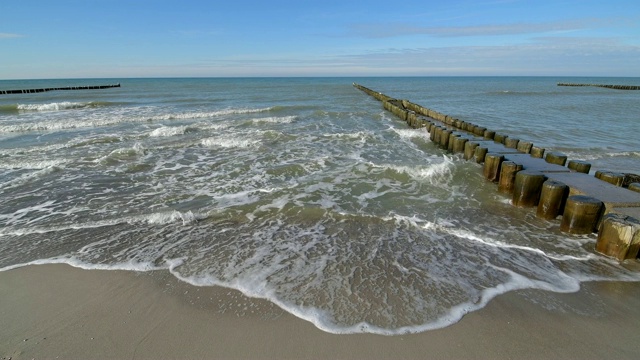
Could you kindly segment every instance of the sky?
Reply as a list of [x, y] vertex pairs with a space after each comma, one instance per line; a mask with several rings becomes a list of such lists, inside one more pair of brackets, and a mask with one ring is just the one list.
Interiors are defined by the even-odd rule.
[[411, 0], [405, 1], [295, 0], [42, 0], [3, 0], [0, 4], [0, 79], [170, 77], [343, 76], [640, 76], [640, 0], [546, 0], [530, 1], [508, 0]]

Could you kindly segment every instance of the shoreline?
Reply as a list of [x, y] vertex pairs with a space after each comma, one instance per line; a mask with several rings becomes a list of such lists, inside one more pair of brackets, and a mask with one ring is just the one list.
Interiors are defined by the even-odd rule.
[[442, 329], [407, 335], [387, 336], [367, 334], [335, 335], [321, 331], [312, 324], [287, 313], [267, 300], [249, 298], [235, 290], [218, 287], [197, 287], [178, 281], [167, 270], [141, 273], [109, 270], [84, 270], [61, 264], [28, 266], [0, 273], [0, 316], [3, 320], [0, 329], [0, 355], [1, 359], [76, 358], [132, 359], [173, 358], [233, 359], [315, 359], [334, 358], [347, 359], [488, 358], [497, 359], [520, 358], [605, 358], [634, 359], [640, 350], [640, 333], [636, 330], [640, 315], [640, 283], [610, 282], [584, 283], [579, 293], [557, 294], [534, 289], [507, 293], [491, 300], [485, 308], [466, 315], [457, 323]]

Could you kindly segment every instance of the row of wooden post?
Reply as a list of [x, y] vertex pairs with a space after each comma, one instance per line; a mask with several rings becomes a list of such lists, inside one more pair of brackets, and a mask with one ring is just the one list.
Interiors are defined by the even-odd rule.
[[[484, 163], [483, 172], [485, 179], [497, 183], [499, 191], [511, 195], [513, 205], [520, 207], [537, 207], [536, 215], [547, 220], [555, 219], [558, 215], [563, 215], [561, 230], [573, 234], [586, 234], [594, 232], [599, 219], [604, 209], [603, 203], [596, 199], [584, 196], [568, 196], [569, 192], [568, 186], [558, 181], [550, 180], [541, 172], [530, 170], [522, 170], [522, 165], [509, 161], [505, 161], [502, 154], [488, 152], [488, 149], [475, 142], [462, 137], [451, 130], [428, 121], [425, 126], [430, 133], [430, 139], [444, 148], [455, 153], [462, 153], [464, 158], [468, 160], [474, 159], [477, 163]], [[549, 163], [564, 165], [566, 161], [566, 156], [555, 153], [549, 153], [545, 159]], [[588, 173], [591, 164], [580, 162], [573, 162], [572, 167], [582, 172]], [[518, 148], [519, 140], [505, 138], [505, 145], [509, 148]], [[535, 152], [532, 156], [539, 157], [544, 153], [544, 149]], [[529, 149], [533, 148], [532, 144], [526, 143], [525, 147]]]
[[567, 83], [559, 83], [556, 85], [561, 86], [582, 87], [588, 86], [593, 87], [597, 87], [614, 89], [619, 90], [640, 90], [640, 86], [628, 85], [617, 85], [595, 84], [589, 84]]
[[13, 94], [36, 93], [53, 91], [64, 90], [86, 90], [105, 89], [118, 87], [122, 86], [118, 83], [118, 84], [109, 85], [87, 86], [76, 86], [68, 87], [48, 88], [29, 89], [11, 90], [0, 90], [0, 95]]
[[[567, 167], [575, 172], [589, 173], [591, 166], [588, 162], [573, 160], [567, 161], [567, 155], [550, 151], [545, 156], [545, 149], [537, 147], [531, 143], [494, 132], [483, 127], [448, 116], [405, 100], [397, 100], [354, 83], [354, 86], [383, 102], [384, 108], [398, 116], [414, 128], [426, 127], [430, 135], [430, 140], [443, 148], [455, 153], [461, 153], [466, 160], [474, 160], [478, 163], [483, 163], [483, 175], [487, 180], [497, 183], [499, 192], [511, 194], [513, 205], [520, 207], [536, 207], [536, 216], [548, 220], [554, 219], [562, 214], [561, 231], [573, 234], [589, 234], [598, 231], [597, 251], [620, 260], [637, 257], [640, 250], [640, 221], [631, 217], [613, 213], [603, 216], [605, 210], [603, 202], [595, 198], [582, 195], [569, 195], [570, 189], [565, 183], [548, 179], [543, 172], [523, 169], [522, 165], [504, 159], [503, 155], [490, 152], [478, 142], [466, 138], [454, 128], [500, 143], [536, 158], [544, 158], [546, 162]], [[625, 174], [602, 171], [596, 171], [596, 177], [621, 187]], [[629, 190], [640, 191], [640, 184], [634, 183], [629, 185]], [[418, 116], [418, 114], [437, 120], [449, 126], [438, 125], [433, 121]]]

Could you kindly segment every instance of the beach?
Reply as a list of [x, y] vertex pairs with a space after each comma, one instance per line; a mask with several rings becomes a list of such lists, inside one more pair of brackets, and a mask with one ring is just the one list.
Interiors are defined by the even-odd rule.
[[640, 346], [640, 336], [637, 326], [640, 316], [640, 285], [636, 283], [612, 282], [584, 283], [580, 292], [569, 294], [554, 294], [537, 290], [511, 292], [493, 299], [484, 309], [465, 315], [460, 322], [445, 328], [416, 334], [389, 336], [366, 334], [337, 335], [326, 333], [278, 308], [270, 302], [246, 297], [234, 290], [218, 287], [196, 287], [180, 282], [164, 271], [141, 273], [118, 271], [84, 270], [65, 265], [55, 264], [23, 267], [0, 273], [0, 314], [4, 322], [0, 328], [0, 356], [4, 359], [256, 359], [451, 359], [469, 358], [490, 359], [552, 358], [557, 359], [636, 359]]
[[572, 235], [560, 231], [560, 219], [542, 220], [532, 208], [519, 208], [482, 175], [482, 166], [434, 145], [427, 130], [412, 128], [352, 85], [354, 81], [400, 99], [405, 99], [592, 164], [590, 169], [640, 173], [636, 134], [640, 131], [638, 93], [591, 87], [558, 87], [556, 82], [629, 83], [634, 79], [612, 79], [532, 77], [410, 77], [406, 78], [274, 78], [76, 79], [0, 81], [0, 89], [58, 88], [121, 83], [119, 88], [4, 95], [0, 100], [0, 350], [4, 358], [348, 358], [632, 358], [638, 348], [637, 322], [640, 275], [638, 259], [621, 263], [595, 253], [596, 234]]

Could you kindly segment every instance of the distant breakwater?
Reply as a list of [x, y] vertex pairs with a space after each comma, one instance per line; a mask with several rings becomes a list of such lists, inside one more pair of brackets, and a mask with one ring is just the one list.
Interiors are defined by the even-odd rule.
[[566, 83], [559, 83], [556, 85], [561, 86], [565, 86], [582, 87], [586, 86], [597, 87], [607, 88], [621, 90], [640, 90], [640, 86], [628, 85], [617, 85], [595, 84], [588, 84]]
[[0, 90], [0, 95], [14, 94], [37, 93], [62, 90], [64, 91], [73, 90], [88, 90], [105, 89], [112, 88], [121, 87], [120, 83], [116, 84], [108, 85], [86, 86], [74, 86], [68, 87], [46, 88], [29, 89], [9, 90]]
[[483, 175], [487, 180], [497, 184], [499, 192], [511, 195], [513, 206], [536, 208], [536, 216], [549, 221], [561, 217], [560, 230], [570, 234], [582, 234], [599, 233], [595, 250], [604, 255], [621, 260], [638, 258], [640, 253], [640, 184], [638, 175], [596, 170], [594, 177], [589, 175], [591, 164], [578, 160], [567, 160], [567, 156], [558, 152], [548, 152], [532, 143], [499, 133], [478, 125], [449, 116], [406, 100], [397, 99], [354, 83], [353, 86], [382, 102], [384, 108], [403, 120], [412, 128], [425, 128], [429, 133], [430, 140], [440, 147], [450, 152], [463, 154], [464, 160], [472, 160], [483, 165]]

